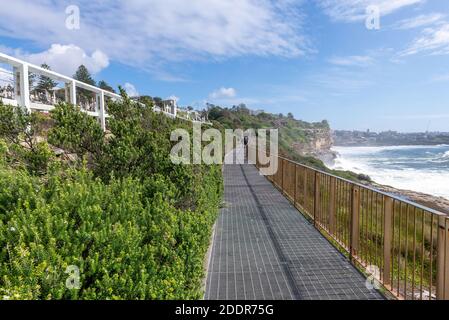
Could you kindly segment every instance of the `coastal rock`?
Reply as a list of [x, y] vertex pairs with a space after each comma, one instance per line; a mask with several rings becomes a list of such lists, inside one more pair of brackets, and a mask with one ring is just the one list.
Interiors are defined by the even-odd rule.
[[337, 153], [331, 150], [333, 144], [333, 140], [331, 130], [326, 128], [312, 131], [307, 133], [307, 142], [297, 142], [293, 143], [292, 147], [299, 155], [313, 157], [319, 159], [329, 166], [333, 164], [334, 161], [337, 157]]
[[435, 196], [408, 190], [403, 190], [387, 186], [373, 183], [372, 187], [378, 190], [398, 197], [409, 201], [417, 203], [424, 206], [440, 212], [444, 214], [449, 215], [449, 199], [441, 197]]

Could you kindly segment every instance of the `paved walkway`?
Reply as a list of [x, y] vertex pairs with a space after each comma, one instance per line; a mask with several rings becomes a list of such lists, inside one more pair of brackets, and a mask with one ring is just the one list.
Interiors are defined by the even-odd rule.
[[221, 299], [226, 300], [315, 299], [383, 299], [377, 291], [366, 289], [365, 279], [291, 204], [265, 177], [261, 176], [253, 165], [226, 165], [225, 170], [225, 199], [227, 207], [222, 209], [216, 227], [208, 273], [205, 298], [210, 300]]

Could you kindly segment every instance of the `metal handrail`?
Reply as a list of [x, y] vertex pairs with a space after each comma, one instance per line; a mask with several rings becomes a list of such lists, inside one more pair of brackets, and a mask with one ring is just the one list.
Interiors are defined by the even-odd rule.
[[[449, 217], [444, 213], [376, 189], [285, 158], [271, 155], [271, 162], [278, 160], [278, 170], [268, 178], [294, 205], [300, 212], [313, 221], [314, 226], [350, 258], [354, 265], [362, 269], [396, 297], [400, 299], [422, 300], [442, 299], [449, 300]], [[258, 169], [264, 169], [259, 161], [261, 152], [267, 152], [260, 149], [255, 162]], [[379, 271], [374, 273], [373, 267]]]
[[315, 171], [319, 173], [324, 174], [337, 179], [369, 190], [392, 198], [407, 204], [412, 205], [420, 209], [425, 210], [434, 214], [444, 216], [448, 216], [448, 214], [420, 204], [387, 192], [379, 190], [373, 187], [357, 182], [344, 178], [338, 176], [319, 169], [314, 168], [310, 166], [306, 165], [300, 163], [284, 157], [279, 156], [278, 158], [289, 162]]

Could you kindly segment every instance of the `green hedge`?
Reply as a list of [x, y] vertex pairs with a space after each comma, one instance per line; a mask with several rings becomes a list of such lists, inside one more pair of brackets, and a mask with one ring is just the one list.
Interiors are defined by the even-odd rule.
[[[78, 155], [78, 161], [70, 162], [55, 159], [55, 155], [45, 158], [19, 141], [24, 139], [24, 131], [18, 131], [14, 139], [3, 133], [0, 145], [0, 299], [201, 299], [201, 283], [204, 276], [203, 265], [211, 233], [211, 229], [216, 217], [223, 187], [220, 166], [191, 165], [173, 165], [167, 156], [171, 146], [169, 136], [172, 128], [182, 126], [188, 128], [187, 124], [158, 115], [130, 101], [125, 97], [125, 101], [110, 106], [110, 113], [114, 115], [109, 124], [111, 132], [104, 136], [96, 121], [68, 105], [59, 105], [52, 114], [54, 125], [49, 134], [50, 143]], [[69, 275], [64, 272], [72, 264], [80, 269], [80, 289], [70, 289], [65, 285]], [[7, 120], [1, 116], [8, 107], [0, 104], [0, 125]], [[39, 171], [35, 167], [34, 162], [25, 160], [39, 158]]]

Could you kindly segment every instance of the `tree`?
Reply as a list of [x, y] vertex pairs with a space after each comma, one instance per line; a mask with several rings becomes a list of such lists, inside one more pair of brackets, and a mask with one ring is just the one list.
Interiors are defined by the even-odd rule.
[[290, 111], [287, 116], [289, 119], [294, 119], [294, 117], [292, 113]]
[[53, 156], [48, 144], [44, 141], [40, 141], [36, 138], [43, 135], [44, 128], [45, 116], [38, 112], [29, 113], [22, 108], [14, 107], [10, 105], [4, 105], [0, 100], [0, 147], [6, 143], [6, 149], [9, 156], [9, 162], [14, 163], [19, 166], [23, 164], [28, 171], [35, 174], [42, 174], [46, 172], [49, 163]]
[[142, 95], [144, 96], [139, 96], [137, 99], [138, 102], [142, 103], [148, 107], [152, 109], [154, 104], [153, 99], [152, 97], [147, 95]]
[[29, 89], [32, 93], [35, 89], [35, 87], [37, 75], [34, 73], [29, 73]]
[[91, 85], [95, 86], [96, 84], [95, 80], [92, 77], [90, 73], [87, 68], [83, 65], [80, 65], [78, 69], [73, 77], [73, 78], [77, 80], [85, 83]]
[[153, 99], [154, 105], [158, 107], [162, 107], [162, 102], [163, 100], [159, 97], [154, 97]]
[[[35, 90], [42, 92], [48, 93], [49, 92], [57, 85], [57, 82], [46, 76], [42, 75], [40, 75]], [[49, 66], [45, 63], [41, 65], [41, 68], [48, 70], [51, 70], [50, 66]]]
[[98, 87], [106, 91], [113, 92], [111, 93], [116, 93], [116, 92], [106, 81], [102, 80], [100, 82], [99, 80]]
[[[94, 86], [97, 85], [95, 81], [88, 70], [84, 65], [80, 65], [73, 78], [81, 82]], [[92, 101], [94, 101], [95, 97], [93, 93], [85, 89], [79, 88], [78, 90], [80, 98], [81, 105], [86, 104], [89, 106], [87, 108], [92, 105]]]

